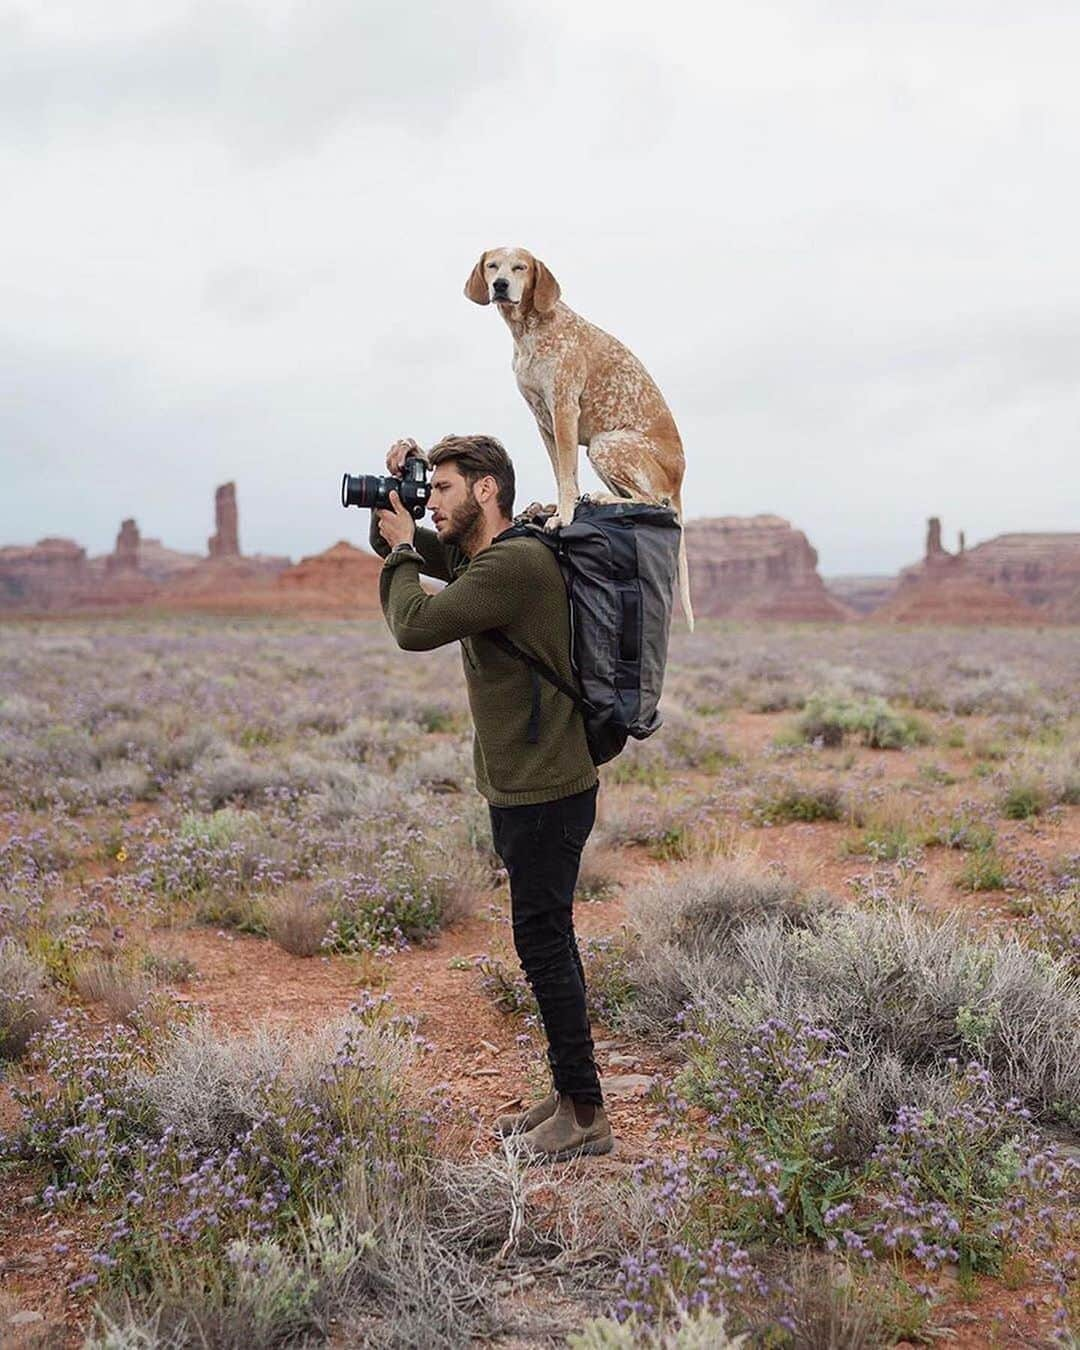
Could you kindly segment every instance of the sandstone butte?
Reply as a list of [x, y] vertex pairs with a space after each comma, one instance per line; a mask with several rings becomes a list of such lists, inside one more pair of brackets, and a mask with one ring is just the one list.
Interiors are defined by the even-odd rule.
[[779, 621], [843, 621], [853, 617], [853, 611], [829, 592], [817, 570], [817, 554], [804, 534], [781, 517], [766, 514], [749, 517], [723, 517], [687, 521], [686, 538], [694, 611], [702, 617]]
[[[762, 515], [692, 520], [686, 528], [695, 610], [700, 616], [757, 621], [846, 621], [868, 611], [872, 622], [1080, 622], [1080, 534], [1014, 534], [999, 537], [951, 554], [942, 547], [940, 521], [930, 521], [925, 558], [895, 578], [837, 578], [833, 593], [818, 574], [816, 553], [803, 533], [778, 516]], [[343, 540], [293, 566], [287, 558], [241, 555], [235, 485], [230, 482], [215, 492], [215, 529], [208, 541], [209, 557], [168, 549], [157, 540], [143, 539], [133, 518], [122, 522], [112, 554], [90, 559], [75, 541], [48, 537], [32, 547], [0, 547], [0, 613], [112, 613], [136, 610], [176, 612], [305, 614], [348, 617], [378, 614], [377, 580], [381, 564], [372, 554]]]
[[967, 550], [961, 533], [958, 551], [951, 553], [942, 544], [940, 518], [932, 517], [928, 522], [924, 558], [902, 571], [890, 595], [870, 613], [873, 621], [903, 623], [1080, 623], [1080, 533], [1036, 533], [1000, 535]]

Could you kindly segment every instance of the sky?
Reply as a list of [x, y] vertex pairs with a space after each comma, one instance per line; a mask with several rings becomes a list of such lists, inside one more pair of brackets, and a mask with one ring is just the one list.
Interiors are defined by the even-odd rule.
[[943, 516], [946, 545], [1009, 531], [1080, 530], [1080, 11], [1072, 0], [719, 0], [709, 5], [678, 0], [454, 0], [306, 0], [0, 1], [0, 544], [67, 535], [96, 553], [110, 549], [123, 516], [172, 547], [205, 551], [216, 484], [237, 480], [243, 550], [302, 556], [366, 534], [366, 512], [341, 510], [341, 472], [379, 472], [392, 439], [483, 431], [500, 437], [516, 462], [520, 502], [553, 499], [551, 465], [511, 373], [512, 339], [494, 309], [471, 306], [461, 288], [485, 247], [523, 245], [548, 263], [571, 307], [630, 346], [662, 388], [685, 442], [687, 517], [779, 513], [808, 534], [825, 574], [890, 572], [920, 556], [927, 515]]

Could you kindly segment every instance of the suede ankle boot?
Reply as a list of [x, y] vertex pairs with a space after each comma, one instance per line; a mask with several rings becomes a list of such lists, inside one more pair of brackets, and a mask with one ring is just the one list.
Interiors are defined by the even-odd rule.
[[577, 1156], [606, 1154], [612, 1150], [614, 1143], [612, 1132], [603, 1107], [596, 1106], [592, 1120], [587, 1126], [578, 1122], [572, 1098], [559, 1095], [554, 1113], [522, 1135], [519, 1145], [529, 1160], [554, 1162], [566, 1160]]
[[495, 1133], [503, 1138], [526, 1133], [555, 1113], [558, 1101], [557, 1095], [553, 1090], [547, 1096], [524, 1111], [518, 1113], [499, 1115], [495, 1124]]

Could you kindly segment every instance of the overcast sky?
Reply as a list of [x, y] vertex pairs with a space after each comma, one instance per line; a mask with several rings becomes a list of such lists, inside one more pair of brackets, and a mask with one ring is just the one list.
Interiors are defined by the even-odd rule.
[[522, 244], [548, 262], [572, 307], [631, 346], [663, 389], [685, 441], [687, 516], [778, 512], [806, 531], [827, 573], [890, 571], [920, 555], [926, 515], [944, 516], [946, 543], [1014, 530], [1080, 529], [1080, 11], [1073, 0], [723, 0], [708, 5], [677, 0], [455, 0], [455, 4], [388, 0], [0, 1], [0, 544], [71, 535], [96, 553], [110, 548], [122, 515], [173, 547], [205, 549], [216, 483], [237, 479], [243, 548], [299, 556], [366, 533], [366, 514], [339, 507], [340, 472], [377, 472], [392, 438], [484, 430], [503, 439], [518, 466], [519, 501], [551, 497], [552, 470], [511, 372], [511, 338], [497, 315], [462, 298], [466, 275], [484, 247]]

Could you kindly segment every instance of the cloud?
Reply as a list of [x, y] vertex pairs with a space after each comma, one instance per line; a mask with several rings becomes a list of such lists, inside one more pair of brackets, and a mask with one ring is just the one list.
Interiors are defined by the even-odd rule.
[[460, 288], [482, 247], [521, 242], [552, 266], [572, 307], [631, 346], [665, 390], [687, 445], [687, 506], [694, 515], [776, 510], [807, 531], [827, 570], [886, 570], [919, 555], [925, 516], [937, 512], [974, 539], [1009, 528], [1077, 528], [1080, 323], [1080, 193], [1065, 169], [1080, 149], [1080, 91], [1072, 68], [1080, 21], [1048, 0], [1017, 10], [1000, 0], [914, 0], [905, 7], [843, 0], [739, 0], [710, 10], [688, 0], [549, 0], [469, 0], [463, 6], [158, 0], [153, 4], [0, 2], [0, 170], [5, 180], [4, 405], [0, 410], [0, 541], [60, 531], [106, 548], [122, 514], [178, 546], [202, 547], [214, 483], [238, 479], [245, 547], [309, 553], [360, 524], [336, 505], [341, 470], [374, 471], [393, 437], [485, 429], [507, 442], [527, 499], [550, 497], [551, 466], [511, 374], [511, 340], [497, 316], [467, 304]]
[[455, 5], [430, 5], [419, 17], [414, 7], [391, 0], [319, 0], [318, 4], [247, 3], [231, 0], [153, 7], [161, 17], [155, 23], [129, 5], [82, 0], [77, 24], [59, 28], [33, 7], [10, 7], [0, 18], [0, 113], [7, 131], [36, 139], [75, 128], [84, 136], [94, 124], [126, 123], [146, 135], [201, 127], [238, 154], [262, 161], [309, 152], [359, 117], [438, 135], [476, 88], [505, 78], [522, 31], [513, 10], [495, 0], [459, 0]]

